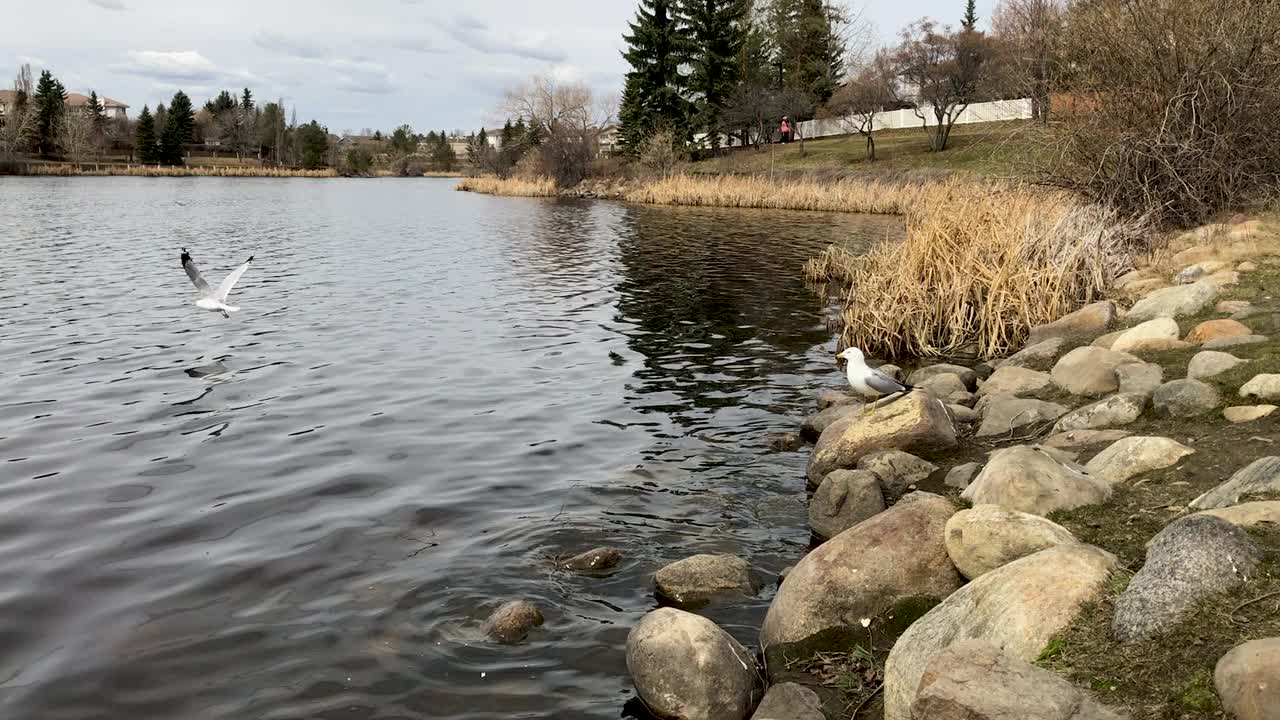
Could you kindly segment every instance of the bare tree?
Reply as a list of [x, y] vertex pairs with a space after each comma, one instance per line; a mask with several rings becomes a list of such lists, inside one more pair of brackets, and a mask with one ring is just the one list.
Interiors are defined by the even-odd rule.
[[9, 156], [28, 150], [34, 121], [32, 109], [34, 86], [30, 64], [23, 64], [15, 78], [13, 87], [15, 96], [13, 103], [6, 113], [3, 124], [0, 124], [0, 151]]
[[864, 136], [866, 143], [866, 156], [871, 161], [877, 160], [874, 137], [876, 118], [888, 106], [894, 103], [899, 94], [897, 73], [888, 52], [880, 51], [868, 62], [856, 70], [852, 76], [835, 94], [827, 106], [827, 111], [840, 119], [845, 128]]
[[1047, 124], [1050, 110], [1050, 95], [1058, 81], [1064, 49], [1064, 38], [1066, 11], [1064, 0], [1001, 0], [994, 13], [992, 23], [995, 37], [1005, 55], [1005, 67], [1009, 73], [1012, 88], [1031, 99], [1033, 118]]
[[974, 102], [986, 78], [989, 44], [979, 31], [964, 29], [955, 32], [948, 26], [940, 27], [930, 19], [915, 22], [902, 32], [901, 40], [893, 58], [903, 86], [903, 100], [909, 102], [928, 136], [931, 150], [938, 152], [945, 150], [954, 124], [970, 103]]
[[83, 157], [93, 146], [93, 120], [80, 108], [71, 108], [61, 116], [59, 132], [59, 143], [68, 157], [72, 162], [79, 163]]
[[538, 150], [543, 173], [554, 178], [562, 188], [577, 184], [586, 176], [589, 164], [597, 156], [599, 132], [610, 121], [616, 104], [606, 99], [602, 101], [596, 98], [588, 86], [580, 82], [564, 82], [547, 73], [534, 76], [528, 81], [506, 92], [500, 111], [505, 116], [523, 119], [540, 139]]
[[1046, 136], [1052, 144], [1036, 154], [1046, 181], [1078, 191], [1123, 212], [1152, 213], [1171, 225], [1199, 224], [1222, 210], [1267, 197], [1280, 183], [1280, 153], [1276, 153], [1276, 108], [1280, 106], [1280, 3], [1251, 0], [1180, 0], [1176, 3], [1135, 0], [1090, 0], [1072, 4], [1067, 21], [1065, 64], [1071, 69], [1065, 89], [1072, 101], [1059, 108]]

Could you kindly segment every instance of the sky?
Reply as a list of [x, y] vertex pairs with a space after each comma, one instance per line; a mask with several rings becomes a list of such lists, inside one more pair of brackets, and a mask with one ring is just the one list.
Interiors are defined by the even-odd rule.
[[[503, 91], [535, 73], [549, 72], [559, 79], [584, 82], [602, 94], [618, 92], [626, 66], [620, 55], [622, 35], [635, 12], [636, 0], [289, 0], [221, 0], [215, 3], [186, 0], [46, 0], [14, 4], [3, 13], [9, 32], [0, 33], [0, 86], [8, 87], [21, 62], [52, 71], [70, 92], [96, 92], [128, 104], [133, 118], [144, 105], [167, 103], [177, 89], [184, 89], [198, 107], [222, 89], [250, 88], [260, 102], [281, 97], [303, 122], [315, 118], [335, 133], [373, 128], [386, 130], [408, 122], [417, 131], [467, 129], [501, 124], [500, 105]], [[907, 23], [926, 15], [957, 24], [964, 0], [904, 0], [897, 2], [844, 0], [845, 6], [860, 11], [878, 37], [888, 41]], [[979, 0], [977, 9], [984, 20], [995, 0]]]

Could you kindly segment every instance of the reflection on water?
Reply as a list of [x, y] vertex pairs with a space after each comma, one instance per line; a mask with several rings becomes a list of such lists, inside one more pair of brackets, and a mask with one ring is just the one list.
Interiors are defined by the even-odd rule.
[[[450, 182], [0, 178], [0, 489], [0, 718], [617, 718], [630, 692], [621, 650], [627, 629], [654, 604], [650, 575], [660, 564], [703, 550], [742, 553], [767, 575], [795, 561], [806, 545], [802, 453], [769, 454], [764, 434], [793, 427], [819, 385], [839, 383], [819, 305], [798, 279], [801, 262], [831, 241], [863, 243], [897, 231], [892, 220], [840, 216], [640, 207], [609, 203], [508, 199], [453, 193]], [[186, 245], [215, 276], [251, 253], [258, 257], [235, 291], [242, 312], [228, 320], [195, 309], [176, 254]], [[514, 596], [541, 604], [548, 622], [520, 646], [493, 646], [478, 631], [489, 610]], [[546, 559], [604, 543], [628, 553], [617, 573], [595, 579], [563, 573]], [[749, 645], [769, 600], [768, 590], [750, 601], [704, 610]]]

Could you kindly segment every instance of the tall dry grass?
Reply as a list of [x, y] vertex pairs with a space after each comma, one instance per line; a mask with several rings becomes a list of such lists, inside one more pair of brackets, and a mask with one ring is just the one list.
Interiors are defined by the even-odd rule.
[[462, 177], [455, 190], [505, 196], [530, 197], [553, 197], [558, 195], [555, 180], [545, 177], [538, 177], [530, 179], [515, 177], [504, 179], [493, 176]]
[[294, 177], [320, 178], [337, 176], [337, 171], [331, 168], [309, 170], [305, 169], [245, 166], [169, 166], [94, 164], [75, 165], [68, 163], [27, 163], [22, 174], [50, 176], [119, 176], [142, 177], [271, 177], [275, 178]]
[[888, 214], [902, 214], [928, 196], [949, 192], [956, 184], [947, 181], [910, 184], [889, 183], [861, 180], [773, 180], [764, 176], [700, 176], [679, 175], [645, 183], [627, 191], [625, 199], [632, 202], [653, 204]]
[[1114, 213], [1065, 195], [1018, 186], [965, 185], [948, 182], [945, 195], [925, 198], [907, 210], [905, 240], [882, 243], [860, 257], [834, 246], [805, 266], [809, 279], [841, 282], [845, 292], [841, 346], [856, 346], [877, 357], [999, 357], [1021, 346], [1030, 327], [1054, 320], [1088, 302], [1104, 297], [1114, 278], [1131, 268], [1135, 251], [1139, 251], [1147, 230], [1142, 220], [1127, 220]]

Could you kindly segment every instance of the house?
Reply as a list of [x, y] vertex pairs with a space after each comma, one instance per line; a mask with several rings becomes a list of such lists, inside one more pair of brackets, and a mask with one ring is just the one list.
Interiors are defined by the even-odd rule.
[[617, 154], [620, 150], [620, 141], [619, 134], [620, 126], [616, 123], [610, 123], [599, 129], [597, 137], [597, 142], [599, 155], [607, 157]]
[[[127, 104], [103, 96], [98, 98], [102, 104], [107, 118], [113, 120], [127, 120]], [[0, 90], [0, 125], [3, 125], [6, 114], [10, 112], [16, 100], [16, 90]], [[66, 107], [82, 109], [88, 106], [89, 96], [78, 93], [68, 93], [64, 103]]]

